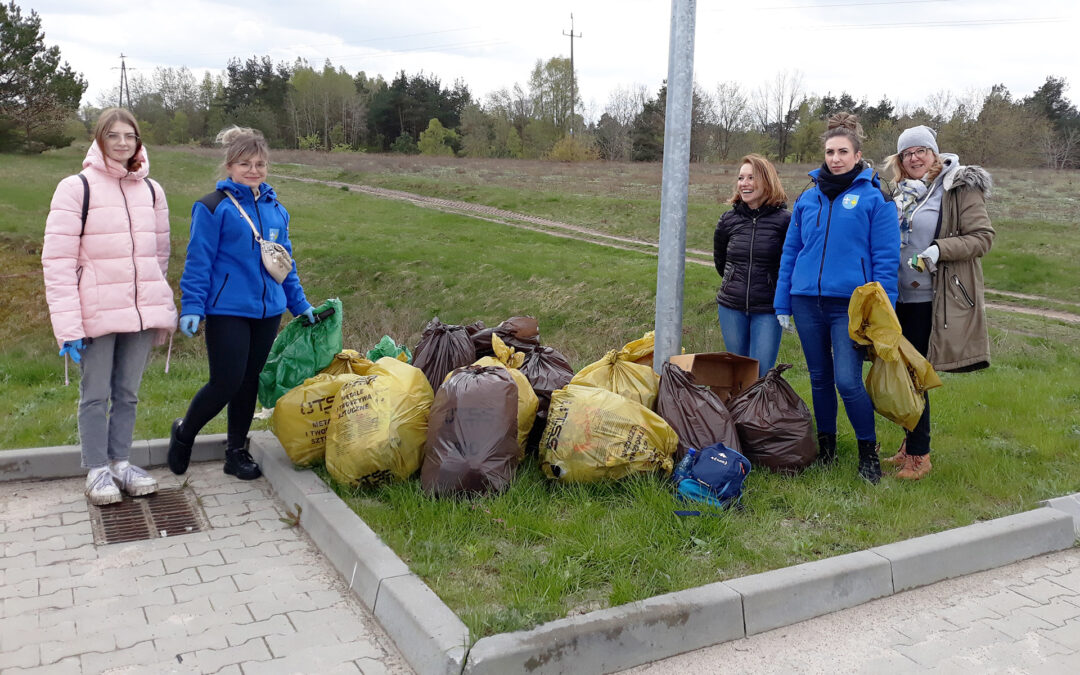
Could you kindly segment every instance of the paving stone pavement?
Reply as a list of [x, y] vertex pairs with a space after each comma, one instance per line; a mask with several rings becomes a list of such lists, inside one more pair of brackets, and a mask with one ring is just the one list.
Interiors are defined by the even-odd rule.
[[1080, 549], [1072, 548], [999, 568], [919, 588], [814, 619], [623, 671], [623, 675], [754, 673], [856, 673], [875, 674], [931, 673], [952, 674], [1024, 673], [1053, 675], [1080, 672]]
[[[0, 491], [0, 674], [24, 673], [191, 673], [254, 674], [299, 673], [405, 674], [412, 672], [391, 641], [303, 532], [278, 520], [286, 514], [265, 480], [239, 481], [222, 473], [220, 462], [193, 464], [187, 475], [211, 526], [210, 531], [144, 541], [95, 547], [83, 490], [84, 478], [5, 483]], [[150, 471], [163, 487], [178, 487], [182, 480], [162, 468]]]

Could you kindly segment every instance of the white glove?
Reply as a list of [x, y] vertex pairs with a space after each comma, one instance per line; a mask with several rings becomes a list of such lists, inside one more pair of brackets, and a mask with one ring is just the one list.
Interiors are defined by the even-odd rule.
[[933, 263], [937, 263], [939, 259], [940, 251], [938, 245], [932, 243], [921, 255], [921, 257], [925, 257], [929, 259]]
[[781, 314], [777, 316], [777, 320], [783, 331], [791, 333], [794, 332], [794, 325], [792, 320], [792, 316], [787, 314]]

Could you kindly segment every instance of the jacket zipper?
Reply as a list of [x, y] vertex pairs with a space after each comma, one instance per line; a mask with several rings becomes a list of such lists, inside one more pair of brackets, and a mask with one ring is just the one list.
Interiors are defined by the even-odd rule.
[[123, 187], [122, 179], [118, 179], [118, 185], [125, 204], [125, 210], [129, 223], [129, 235], [132, 244], [131, 255], [134, 273], [133, 277], [134, 299], [134, 305], [140, 324], [140, 331], [144, 330], [143, 320], [139, 309], [138, 292], [138, 269], [135, 254], [135, 248], [136, 244], [133, 231], [133, 222], [131, 217], [130, 208]]
[[[263, 288], [261, 299], [263, 309], [262, 318], [266, 318], [266, 302], [265, 298], [266, 294], [266, 272], [262, 269], [261, 250], [259, 264], [260, 276], [262, 280]], [[265, 239], [265, 235], [263, 235], [263, 227], [260, 210], [258, 206], [258, 200], [254, 199], [254, 207], [259, 223], [259, 227], [260, 235]], [[253, 245], [256, 243], [252, 235]]]
[[[941, 294], [943, 325], [944, 329], [948, 329], [948, 319], [947, 315], [948, 309], [947, 294], [943, 293]], [[948, 274], [948, 267], [943, 265], [941, 273], [947, 276]]]
[[749, 299], [750, 293], [750, 281], [752, 278], [753, 252], [756, 235], [756, 226], [757, 216], [752, 217], [752, 227], [746, 284], [745, 302], [746, 306], [745, 312], [750, 313]]
[[956, 274], [953, 274], [952, 277], [954, 283], [959, 289], [962, 294], [970, 307], [974, 307], [975, 304], [968, 293]]
[[216, 306], [221, 294], [226, 286], [229, 279], [229, 273], [226, 273], [225, 277], [212, 303], [212, 307], [217, 307]]
[[869, 282], [866, 271], [865, 262], [865, 258], [860, 258], [860, 263], [864, 279], [864, 284]]
[[821, 283], [827, 247], [828, 238], [831, 226], [831, 216], [834, 200], [830, 200], [826, 225], [826, 231], [822, 249], [821, 260], [819, 268], [818, 285], [818, 296], [820, 297], [822, 293]]

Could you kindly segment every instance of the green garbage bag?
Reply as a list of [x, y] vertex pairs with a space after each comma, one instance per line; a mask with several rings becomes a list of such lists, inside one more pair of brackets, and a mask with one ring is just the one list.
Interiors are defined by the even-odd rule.
[[309, 326], [305, 318], [297, 317], [288, 323], [275, 339], [266, 363], [259, 377], [258, 399], [264, 408], [272, 408], [283, 394], [325, 368], [343, 348], [342, 325], [342, 305], [339, 299], [331, 298], [313, 310], [319, 321], [313, 326]]
[[404, 345], [397, 344], [390, 336], [384, 335], [377, 345], [367, 352], [367, 357], [370, 361], [374, 362], [385, 356], [395, 358], [408, 364], [412, 364], [412, 352]]

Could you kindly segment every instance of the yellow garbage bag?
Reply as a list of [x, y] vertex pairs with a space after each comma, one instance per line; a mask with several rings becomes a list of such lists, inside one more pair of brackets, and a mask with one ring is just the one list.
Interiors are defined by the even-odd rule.
[[914, 429], [925, 407], [924, 391], [943, 385], [932, 366], [902, 334], [900, 324], [887, 294], [878, 282], [871, 282], [855, 289], [849, 303], [849, 335], [857, 344], [868, 345], [873, 355], [873, 361], [866, 379], [866, 387], [877, 412], [908, 430]]
[[320, 373], [287, 392], [278, 399], [271, 418], [271, 428], [293, 463], [299, 467], [307, 467], [322, 462], [324, 458], [326, 438], [335, 398], [342, 386], [361, 377], [353, 373], [332, 374]]
[[368, 369], [368, 374], [342, 386], [335, 401], [327, 433], [325, 462], [328, 472], [338, 482], [349, 485], [374, 484], [395, 479], [406, 479], [418, 470], [422, 461], [433, 392], [425, 375], [417, 368], [391, 357], [382, 357]]
[[[654, 341], [652, 330], [639, 339], [631, 342], [618, 351], [612, 350], [599, 360], [582, 368], [571, 380], [570, 384], [583, 385], [597, 387], [611, 391], [643, 405], [650, 410], [654, 409], [659, 386], [659, 376], [651, 366]], [[640, 359], [647, 359], [648, 363], [636, 363]]]
[[[505, 344], [498, 335], [492, 334], [492, 346], [495, 353], [494, 357], [483, 357], [477, 360], [473, 365], [484, 366], [500, 366], [507, 369], [517, 385], [518, 393], [517, 426], [517, 440], [519, 448], [519, 461], [525, 457], [527, 439], [535, 420], [539, 404], [539, 400], [528, 379], [519, 369], [524, 361], [525, 353], [516, 351]], [[453, 371], [444, 380], [449, 379]]]
[[372, 367], [373, 363], [362, 354], [352, 349], [345, 349], [336, 354], [330, 364], [320, 372], [333, 375], [344, 373], [353, 373], [359, 375], [364, 375], [368, 374], [368, 370]]
[[553, 392], [546, 426], [540, 442], [541, 468], [549, 478], [570, 482], [590, 482], [606, 479], [618, 479], [633, 473], [660, 470], [668, 474], [672, 469], [674, 455], [678, 444], [677, 434], [660, 416], [636, 402], [602, 388], [570, 384]]

